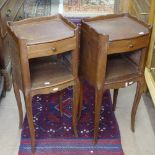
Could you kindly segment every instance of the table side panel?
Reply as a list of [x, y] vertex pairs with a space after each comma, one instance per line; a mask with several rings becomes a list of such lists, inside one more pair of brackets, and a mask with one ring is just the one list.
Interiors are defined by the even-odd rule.
[[97, 67], [98, 59], [99, 42], [98, 41], [99, 37], [95, 36], [89, 31], [88, 31], [83, 28], [82, 27], [81, 45], [80, 62], [80, 75], [85, 78], [92, 84], [94, 85], [96, 82]]
[[9, 36], [10, 44], [9, 49], [10, 47], [12, 62], [12, 74], [13, 82], [15, 82], [19, 88], [19, 89], [23, 90], [22, 80], [21, 67], [20, 53], [18, 44], [13, 38]]

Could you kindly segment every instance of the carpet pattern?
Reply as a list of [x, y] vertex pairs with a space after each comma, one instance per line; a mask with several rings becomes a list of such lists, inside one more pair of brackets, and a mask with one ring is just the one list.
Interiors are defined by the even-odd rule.
[[[103, 99], [101, 115], [100, 120], [99, 134], [98, 139], [99, 137], [98, 143], [94, 146], [92, 142], [93, 138], [94, 112], [93, 113], [94, 108], [94, 89], [90, 87], [87, 83], [85, 83], [84, 90], [84, 104], [82, 112], [81, 117], [78, 124], [78, 132], [79, 138], [74, 137], [71, 121], [72, 117], [72, 87], [66, 88], [68, 89], [63, 90], [64, 95], [63, 96], [63, 111], [64, 113], [62, 117], [60, 116], [59, 105], [58, 100], [59, 102], [59, 93], [52, 94], [46, 95], [38, 95], [33, 98], [33, 115], [34, 123], [36, 131], [36, 155], [87, 155], [91, 154], [100, 155], [123, 155], [123, 151], [121, 145], [120, 135], [118, 125], [116, 119], [112, 110], [112, 105], [110, 96], [110, 92], [108, 91], [104, 94]], [[31, 150], [29, 129], [28, 125], [27, 118], [25, 118], [22, 133], [21, 143], [19, 151], [19, 155], [32, 155]]]

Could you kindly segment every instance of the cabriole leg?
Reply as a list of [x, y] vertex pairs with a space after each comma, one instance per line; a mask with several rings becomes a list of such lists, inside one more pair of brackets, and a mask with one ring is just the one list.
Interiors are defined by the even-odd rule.
[[98, 134], [99, 125], [100, 121], [100, 115], [102, 102], [102, 98], [104, 91], [103, 89], [95, 89], [95, 114], [94, 129], [94, 144], [98, 143], [97, 142]]
[[143, 80], [139, 81], [138, 80], [137, 85], [136, 92], [133, 105], [131, 115], [131, 128], [134, 133], [135, 130], [135, 118], [137, 110], [140, 100], [141, 96], [143, 92], [143, 82], [144, 84]]
[[113, 111], [115, 111], [117, 102], [117, 98], [119, 89], [114, 89], [113, 100]]
[[78, 117], [80, 120], [82, 110], [83, 102], [83, 92], [84, 94], [83, 88], [84, 90], [82, 81], [80, 81], [80, 94], [79, 98], [80, 98], [79, 104], [79, 108]]
[[72, 103], [73, 107], [72, 118], [72, 122], [74, 133], [76, 137], [78, 136], [77, 131], [77, 117], [78, 111], [79, 101], [80, 87], [80, 83], [78, 79], [77, 79], [74, 86], [73, 87], [73, 105]]
[[33, 154], [35, 151], [35, 131], [33, 121], [32, 105], [32, 98], [30, 94], [29, 94], [25, 96], [25, 102], [26, 108], [27, 116], [29, 127], [31, 139], [31, 147]]
[[21, 129], [22, 128], [23, 120], [23, 114], [22, 105], [21, 98], [18, 86], [17, 85], [14, 81], [13, 84], [14, 92], [16, 99], [18, 108], [19, 116], [19, 128]]

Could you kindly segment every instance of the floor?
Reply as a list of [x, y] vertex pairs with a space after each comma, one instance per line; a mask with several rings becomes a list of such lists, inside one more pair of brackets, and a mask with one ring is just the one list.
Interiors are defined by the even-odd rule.
[[[115, 114], [120, 128], [122, 144], [125, 155], [154, 155], [155, 153], [155, 120], [155, 110], [151, 102], [149, 95], [145, 95], [141, 100], [136, 119], [136, 125], [135, 129], [136, 129], [135, 133], [132, 133], [130, 129], [130, 118], [131, 104], [133, 101], [135, 90], [136, 84], [131, 86], [120, 90], [118, 98], [118, 103]], [[18, 113], [16, 105], [16, 102], [13, 91], [12, 89], [11, 91], [7, 93], [6, 97], [2, 99], [0, 106], [0, 123], [1, 121], [0, 128], [0, 155], [17, 155], [20, 141], [20, 136], [21, 132], [18, 128]]]
[[125, 155], [154, 155], [155, 153], [155, 134], [154, 130], [155, 126], [154, 122], [155, 118], [155, 108], [154, 108], [150, 99], [147, 99], [150, 97], [145, 96], [141, 99], [139, 107], [137, 113], [135, 128], [135, 133], [132, 133], [131, 129], [130, 128], [130, 115], [131, 107], [133, 102], [135, 91], [135, 89], [136, 85], [131, 85], [133, 86], [127, 88], [121, 89], [118, 98], [118, 102], [116, 112], [115, 112], [117, 120], [119, 125], [121, 136], [122, 144]]

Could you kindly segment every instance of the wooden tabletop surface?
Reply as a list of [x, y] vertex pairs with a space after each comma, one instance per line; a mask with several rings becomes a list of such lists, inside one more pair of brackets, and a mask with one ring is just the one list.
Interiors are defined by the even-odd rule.
[[21, 23], [13, 25], [11, 27], [15, 34], [20, 38], [25, 39], [27, 40], [27, 44], [29, 45], [41, 43], [56, 41], [61, 40], [67, 38], [73, 37], [74, 35], [74, 29], [72, 28], [59, 18], [55, 18], [55, 19], [44, 20], [40, 21], [36, 21]]
[[129, 38], [133, 38], [137, 37], [141, 35], [145, 35], [145, 34], [149, 33], [149, 32], [148, 28], [144, 26], [135, 20], [127, 16], [123, 16], [121, 17], [117, 17], [108, 19], [92, 21], [86, 22], [89, 26], [96, 30], [96, 32], [97, 32], [104, 35], [109, 35], [109, 40], [111, 41], [116, 40], [120, 40]]

